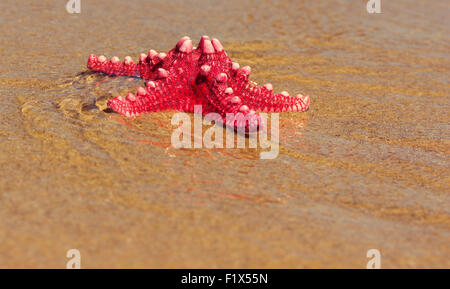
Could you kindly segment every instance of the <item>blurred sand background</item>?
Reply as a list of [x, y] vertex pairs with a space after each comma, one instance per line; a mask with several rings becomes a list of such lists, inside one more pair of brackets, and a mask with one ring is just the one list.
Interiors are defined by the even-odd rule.
[[[66, 1], [1, 0], [0, 19], [0, 267], [45, 267], [66, 268], [66, 251], [74, 247], [81, 251], [83, 268], [113, 267], [214, 268], [366, 268], [366, 250], [374, 248], [381, 250], [383, 268], [404, 267], [450, 267], [450, 131], [449, 127], [450, 9], [447, 0], [382, 1], [382, 14], [367, 14], [365, 1], [245, 1], [194, 1], [82, 0], [81, 14], [71, 15], [65, 11]], [[251, 149], [177, 150], [170, 146], [172, 111], [147, 115], [131, 120], [102, 111], [108, 98], [143, 85], [142, 80], [110, 77], [85, 72], [89, 53], [135, 57], [151, 48], [168, 52], [181, 36], [188, 35], [196, 42], [204, 34], [220, 39], [233, 60], [252, 67], [252, 79], [259, 83], [272, 82], [276, 91], [303, 92], [311, 95], [311, 110], [305, 113], [280, 114], [280, 155], [275, 160], [259, 160], [259, 152]]]

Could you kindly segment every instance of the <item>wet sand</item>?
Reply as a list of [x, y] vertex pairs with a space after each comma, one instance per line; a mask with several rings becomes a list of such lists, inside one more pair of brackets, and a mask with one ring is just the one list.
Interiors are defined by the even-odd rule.
[[[3, 0], [0, 4], [1, 11], [0, 54], [2, 61], [0, 68], [0, 267], [46, 267], [65, 268], [67, 249], [80, 249], [83, 268], [113, 267], [118, 268], [154, 267], [173, 268], [366, 268], [366, 251], [374, 247], [381, 251], [382, 268], [450, 267], [450, 247], [450, 145], [449, 112], [450, 26], [448, 1], [382, 1], [382, 14], [368, 15], [365, 1], [136, 1], [82, 1], [81, 15], [69, 15], [61, 1], [21, 1]], [[177, 150], [170, 146], [172, 111], [150, 114], [131, 120], [103, 110], [108, 99], [143, 84], [143, 80], [111, 77], [88, 73], [85, 66], [90, 53], [135, 57], [151, 48], [161, 51], [169, 51], [181, 36], [188, 35], [196, 41], [204, 34], [219, 38], [232, 59], [252, 67], [252, 79], [259, 83], [272, 82], [276, 91], [305, 92], [311, 96], [311, 108], [307, 113], [280, 113], [280, 154], [275, 160], [259, 160], [259, 152], [252, 149]]]

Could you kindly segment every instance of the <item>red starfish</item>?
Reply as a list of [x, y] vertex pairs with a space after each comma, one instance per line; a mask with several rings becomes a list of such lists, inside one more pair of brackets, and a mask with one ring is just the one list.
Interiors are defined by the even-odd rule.
[[[90, 55], [87, 67], [94, 71], [98, 71], [111, 75], [139, 76], [147, 81], [146, 88], [138, 87], [136, 95], [129, 93], [125, 97], [119, 96], [108, 101], [108, 106], [117, 112], [128, 117], [133, 117], [144, 113], [172, 109], [185, 112], [194, 112], [194, 105], [201, 105], [203, 114], [214, 112], [219, 114], [226, 124], [237, 129], [244, 126], [246, 131], [258, 129], [261, 123], [260, 116], [254, 111], [267, 112], [306, 111], [309, 107], [309, 96], [300, 94], [292, 98], [285, 90], [279, 94], [274, 94], [270, 82], [262, 87], [249, 80], [250, 66], [240, 68], [239, 64], [231, 61], [224, 50], [222, 44], [216, 39], [211, 39], [207, 36], [202, 36], [197, 48], [193, 47], [191, 38], [185, 36], [179, 40], [175, 47], [166, 54], [150, 50], [148, 55], [141, 54], [139, 64], [134, 63], [131, 57], [127, 56], [122, 64], [117, 56], [109, 60], [104, 56]], [[233, 113], [235, 117], [230, 117], [229, 113]]]

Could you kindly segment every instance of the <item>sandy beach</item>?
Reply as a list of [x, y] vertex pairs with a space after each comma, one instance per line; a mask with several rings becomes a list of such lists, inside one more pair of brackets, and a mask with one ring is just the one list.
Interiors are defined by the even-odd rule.
[[[0, 268], [66, 268], [68, 249], [76, 248], [81, 252], [83, 268], [366, 268], [368, 250], [374, 248], [381, 252], [382, 268], [441, 268], [450, 266], [450, 21], [450, 6], [446, 0], [382, 1], [382, 14], [368, 14], [365, 1], [344, 0], [322, 1], [192, 1], [82, 0], [81, 14], [68, 14], [63, 1], [1, 0], [0, 48]], [[143, 79], [108, 76], [87, 71], [86, 63], [90, 54], [135, 58], [151, 49], [168, 52], [183, 35], [189, 35], [196, 43], [203, 34], [218, 38], [233, 61], [252, 66], [251, 79], [258, 83], [272, 82], [275, 91], [304, 92], [311, 96], [311, 109], [305, 113], [280, 113], [280, 150], [277, 159], [261, 160], [256, 149], [176, 149], [171, 144], [173, 111], [158, 112], [130, 119], [105, 110], [107, 100], [143, 85]]]

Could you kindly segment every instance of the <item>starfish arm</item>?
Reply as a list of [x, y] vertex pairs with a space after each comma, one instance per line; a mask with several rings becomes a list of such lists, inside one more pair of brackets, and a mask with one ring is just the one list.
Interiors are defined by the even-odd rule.
[[228, 87], [227, 83], [228, 79], [227, 75], [221, 71], [229, 71], [234, 66], [231, 60], [226, 54], [220, 42], [216, 39], [210, 40], [209, 37], [203, 36], [195, 52], [199, 55], [199, 62], [200, 70], [197, 77], [195, 88], [197, 95], [202, 95], [215, 107], [216, 112], [220, 114], [225, 124], [237, 130], [254, 131], [262, 126], [261, 117], [253, 111], [249, 109], [247, 105], [234, 96], [232, 91]]
[[128, 76], [139, 76], [139, 64], [134, 63], [131, 57], [127, 56], [122, 63], [119, 58], [115, 56], [109, 60], [104, 56], [98, 56], [91, 54], [88, 60], [87, 67], [94, 71], [102, 72], [109, 75]]
[[299, 94], [295, 96], [290, 96], [288, 92], [284, 91], [278, 94], [273, 93], [272, 85], [269, 83], [263, 86], [259, 86], [255, 83], [249, 80], [249, 71], [236, 70], [230, 73], [231, 75], [231, 86], [236, 94], [240, 96], [247, 104], [252, 109], [256, 111], [267, 112], [303, 112], [309, 110], [310, 100], [309, 95]]
[[231, 102], [237, 104], [241, 103], [255, 111], [266, 112], [287, 112], [298, 111], [302, 112], [309, 109], [309, 96], [300, 94], [294, 97], [289, 95], [286, 91], [276, 94], [273, 93], [272, 85], [269, 83], [263, 86], [259, 86], [255, 83], [249, 80], [251, 69], [247, 66], [240, 68], [238, 63], [232, 63], [229, 69], [221, 72], [216, 69], [212, 69], [213, 72], [211, 77], [210, 88], [213, 92], [210, 96], [212, 102], [222, 101], [224, 106]]
[[196, 94], [204, 95], [210, 104], [214, 106], [216, 112], [221, 115], [224, 124], [236, 130], [242, 130], [246, 132], [255, 131], [263, 126], [260, 115], [249, 109], [248, 105], [235, 95], [231, 89], [227, 87], [226, 81], [223, 78], [218, 80], [210, 75], [205, 76], [200, 76], [196, 88]]
[[141, 78], [148, 80], [154, 79], [158, 77], [158, 70], [161, 68], [171, 71], [171, 74], [187, 74], [192, 75], [195, 71], [195, 66], [196, 62], [194, 58], [192, 40], [186, 36], [181, 38], [173, 49], [166, 53], [159, 53], [154, 50], [150, 50], [147, 56], [145, 54], [141, 54], [139, 65], [139, 69]]
[[155, 81], [148, 81], [146, 84], [146, 88], [142, 87], [138, 87], [136, 95], [129, 93], [125, 97], [119, 96], [108, 101], [108, 106], [115, 111], [128, 117], [133, 117], [144, 113], [155, 112], [165, 110], [176, 110], [186, 112], [192, 112], [195, 98], [191, 90], [182, 85], [175, 86], [172, 79], [163, 78]]

